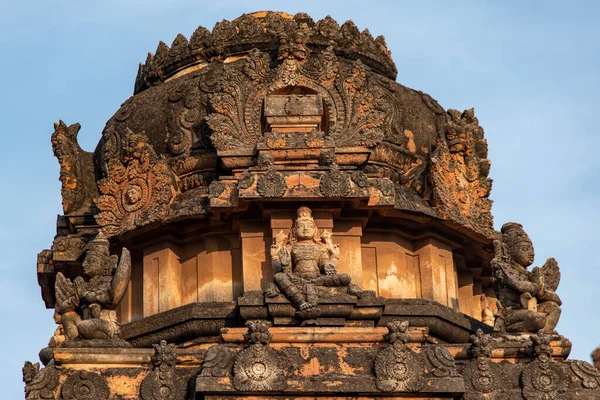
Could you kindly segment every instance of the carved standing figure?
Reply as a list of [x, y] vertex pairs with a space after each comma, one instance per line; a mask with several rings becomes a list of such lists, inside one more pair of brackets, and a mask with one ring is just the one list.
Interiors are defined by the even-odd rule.
[[549, 258], [541, 268], [535, 267], [531, 272], [526, 269], [534, 262], [534, 251], [532, 242], [519, 223], [510, 222], [503, 225], [501, 229], [502, 241], [495, 241], [496, 255], [492, 262], [497, 297], [502, 307], [499, 311], [496, 321], [496, 330], [512, 332], [538, 332], [541, 328], [545, 331], [553, 331], [557, 324], [561, 313], [561, 300], [555, 292], [560, 280], [560, 271], [557, 263], [553, 258]]
[[78, 276], [72, 281], [59, 272], [56, 277], [55, 291], [56, 295], [55, 320], [62, 325], [65, 336], [70, 340], [79, 339], [109, 339], [118, 338], [120, 334], [120, 326], [117, 320], [115, 309], [124, 295], [131, 276], [131, 260], [129, 251], [124, 247], [120, 259], [115, 255], [111, 256], [109, 252], [109, 242], [101, 231], [88, 245], [82, 266], [85, 277]]
[[319, 317], [320, 313], [318, 306], [318, 286], [336, 287], [346, 287], [349, 294], [361, 297], [362, 292], [358, 286], [351, 283], [350, 275], [337, 273], [337, 267], [339, 259], [339, 246], [332, 243], [330, 232], [325, 231], [319, 236], [311, 211], [308, 207], [300, 207], [297, 211], [297, 217], [293, 224], [290, 234], [287, 239], [282, 231], [277, 235], [271, 248], [271, 255], [274, 271], [278, 271], [274, 277], [276, 287], [271, 286], [267, 291], [267, 296], [274, 297], [281, 291], [297, 310], [296, 315], [301, 320], [313, 320]]

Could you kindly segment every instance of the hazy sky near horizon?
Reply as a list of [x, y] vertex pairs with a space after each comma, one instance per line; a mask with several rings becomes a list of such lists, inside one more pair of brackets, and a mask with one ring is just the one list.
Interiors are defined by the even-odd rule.
[[55, 233], [56, 215], [61, 212], [59, 169], [49, 143], [54, 121], [81, 122], [79, 141], [84, 150], [93, 151], [106, 121], [132, 93], [138, 63], [145, 61], [147, 52], [154, 52], [160, 39], [169, 45], [179, 31], [189, 38], [199, 24], [211, 29], [218, 20], [235, 18], [247, 11], [278, 10], [290, 13], [305, 12], [317, 20], [329, 14], [341, 24], [351, 18], [361, 30], [368, 27], [373, 36], [384, 35], [398, 69], [398, 83], [429, 93], [445, 108], [465, 109], [472, 107], [485, 130], [490, 149], [493, 207], [496, 229], [509, 220], [522, 223], [535, 244], [537, 266], [553, 255], [563, 271], [559, 292], [564, 304], [558, 331], [573, 341], [572, 358], [589, 360], [589, 354], [600, 342], [596, 289], [600, 281], [600, 261], [594, 250], [598, 245], [600, 168], [598, 152], [600, 143], [598, 111], [600, 104], [600, 3], [593, 1], [399, 1], [273, 1], [109, 0], [90, 2], [32, 0], [0, 3], [0, 77], [3, 91], [0, 101], [4, 155], [0, 160], [0, 180], [4, 192], [0, 199], [0, 313], [5, 341], [0, 377], [3, 399], [23, 399], [20, 368], [25, 360], [35, 361], [55, 329], [51, 310], [45, 310], [36, 279], [36, 254], [50, 245]]

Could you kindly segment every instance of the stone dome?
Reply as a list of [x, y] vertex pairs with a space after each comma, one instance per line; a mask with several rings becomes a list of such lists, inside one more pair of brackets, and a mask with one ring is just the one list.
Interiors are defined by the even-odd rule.
[[[139, 69], [134, 93], [107, 123], [94, 155], [94, 177], [89, 177], [90, 166], [83, 162], [80, 183], [97, 181], [98, 188], [79, 192], [63, 184], [63, 197], [75, 197], [80, 208], [65, 209], [66, 215], [74, 211], [91, 213], [109, 236], [124, 234], [143, 225], [208, 215], [211, 209], [235, 209], [240, 201], [262, 198], [273, 200], [290, 197], [303, 201], [351, 199], [435, 218], [473, 234], [493, 237], [486, 139], [472, 111], [447, 111], [428, 95], [395, 83], [396, 69], [382, 36], [373, 39], [368, 30], [360, 32], [351, 20], [340, 25], [329, 16], [315, 23], [307, 14], [259, 12], [216, 24], [212, 32], [200, 26], [189, 41], [180, 33], [170, 48], [162, 42]], [[300, 194], [281, 182], [299, 170], [307, 171], [312, 188]], [[54, 136], [54, 142], [73, 143], [73, 133], [65, 125]], [[282, 186], [270, 194], [260, 193], [259, 177], [269, 175], [269, 184]], [[336, 182], [336, 192], [322, 191], [325, 174]], [[84, 154], [74, 142], [75, 151]]]

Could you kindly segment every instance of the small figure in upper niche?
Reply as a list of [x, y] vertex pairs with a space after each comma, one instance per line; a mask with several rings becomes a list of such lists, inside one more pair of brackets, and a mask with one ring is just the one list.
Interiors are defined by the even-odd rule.
[[497, 315], [495, 329], [499, 331], [516, 332], [538, 332], [541, 328], [545, 331], [553, 331], [557, 324], [561, 313], [561, 300], [555, 292], [560, 281], [560, 271], [557, 263], [553, 258], [549, 258], [542, 268], [535, 267], [531, 272], [526, 269], [534, 262], [534, 251], [532, 242], [519, 223], [510, 222], [503, 225], [501, 229], [502, 241], [495, 241], [496, 255], [492, 261], [494, 272], [496, 294], [502, 307]]
[[297, 217], [287, 238], [281, 231], [277, 236], [271, 248], [271, 255], [274, 271], [280, 271], [275, 274], [274, 279], [276, 287], [272, 285], [267, 290], [267, 296], [274, 297], [281, 291], [297, 310], [296, 315], [299, 319], [306, 321], [316, 319], [319, 315], [317, 286], [340, 287], [346, 287], [349, 294], [361, 297], [362, 292], [358, 286], [351, 283], [350, 275], [337, 273], [337, 266], [339, 259], [339, 246], [332, 243], [330, 232], [325, 231], [319, 236], [311, 211], [308, 207], [300, 207], [297, 212]]
[[129, 251], [123, 247], [120, 262], [116, 255], [110, 256], [109, 251], [109, 242], [101, 231], [88, 245], [82, 266], [85, 277], [78, 276], [72, 281], [59, 272], [56, 277], [55, 291], [56, 295], [55, 322], [62, 324], [64, 333], [67, 339], [107, 339], [118, 338], [120, 334], [120, 326], [117, 319], [115, 310], [126, 291], [131, 275], [131, 260]]

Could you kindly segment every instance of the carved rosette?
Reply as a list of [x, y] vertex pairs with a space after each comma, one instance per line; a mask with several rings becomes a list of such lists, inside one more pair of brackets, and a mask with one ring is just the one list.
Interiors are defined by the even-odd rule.
[[158, 344], [152, 344], [155, 350], [155, 354], [152, 359], [153, 367], [153, 371], [146, 376], [140, 386], [140, 397], [144, 400], [184, 400], [186, 392], [186, 381], [177, 373], [176, 366], [176, 356], [174, 352], [175, 344], [168, 344], [164, 339]]
[[376, 384], [379, 390], [386, 392], [417, 392], [421, 390], [425, 383], [425, 376], [427, 372], [425, 364], [421, 357], [405, 345], [409, 337], [406, 333], [408, 326], [408, 322], [394, 321], [388, 324], [390, 346], [380, 352], [375, 359], [374, 367], [375, 365]]
[[559, 364], [554, 362], [551, 357], [550, 336], [541, 332], [536, 335], [530, 337], [533, 343], [533, 352], [535, 360], [528, 365], [523, 371], [521, 375], [521, 381], [523, 397], [528, 400], [545, 400], [549, 399], [556, 400], [568, 399], [572, 396], [568, 392], [568, 383], [567, 376]]
[[348, 195], [351, 189], [349, 180], [350, 180], [349, 175], [345, 172], [340, 171], [337, 165], [333, 164], [328, 172], [321, 177], [319, 185], [319, 188], [323, 196], [328, 197], [344, 197]]
[[472, 108], [461, 113], [451, 109], [447, 115], [447, 124], [445, 137], [438, 140], [437, 146], [431, 158], [431, 172], [430, 179], [433, 190], [433, 203], [442, 213], [445, 217], [459, 223], [487, 236], [493, 236], [493, 221], [491, 213], [492, 202], [489, 198], [492, 184], [491, 179], [487, 178], [491, 162], [487, 158], [487, 142]]
[[254, 344], [247, 348], [242, 350], [236, 358], [233, 369], [233, 386], [239, 391], [280, 391], [284, 389], [285, 385], [283, 378], [282, 366], [280, 364], [279, 358], [275, 351], [261, 344]]
[[232, 382], [235, 389], [239, 391], [281, 391], [285, 389], [286, 385], [283, 374], [283, 366], [276, 351], [268, 347], [271, 339], [271, 335], [268, 331], [269, 325], [266, 321], [247, 321], [248, 333], [243, 336], [250, 345], [238, 354], [233, 365], [233, 377]]
[[25, 400], [42, 399], [46, 399], [51, 400], [55, 399], [54, 391], [58, 384], [59, 380], [59, 374], [55, 367], [51, 365], [41, 370], [39, 368], [39, 363], [32, 364], [31, 362], [27, 361], [23, 368], [23, 380], [25, 384]]
[[257, 190], [259, 194], [263, 197], [282, 197], [287, 189], [287, 185], [284, 176], [277, 172], [273, 166], [270, 166], [265, 174], [260, 176], [257, 181]]
[[118, 235], [146, 224], [154, 222], [167, 216], [169, 212], [169, 205], [175, 194], [175, 179], [165, 161], [159, 160], [145, 135], [134, 133], [128, 129], [122, 143], [123, 156], [122, 160], [112, 161], [108, 167], [108, 177], [98, 182], [101, 195], [96, 202], [100, 211], [96, 216], [96, 221], [108, 236]]
[[504, 398], [504, 393], [502, 386], [506, 381], [500, 369], [491, 359], [490, 335], [485, 335], [480, 329], [470, 338], [471, 344], [469, 354], [471, 361], [465, 366], [461, 372], [465, 382], [466, 390], [464, 396], [465, 400], [499, 400]]
[[62, 387], [62, 398], [66, 400], [108, 400], [110, 393], [109, 387], [105, 379], [100, 375], [96, 373], [83, 370], [80, 370], [69, 376], [65, 381]]

